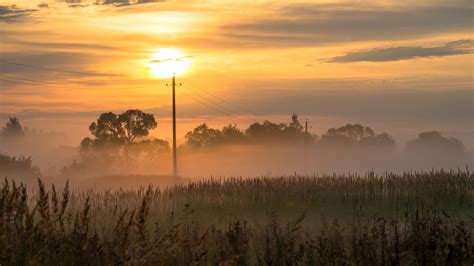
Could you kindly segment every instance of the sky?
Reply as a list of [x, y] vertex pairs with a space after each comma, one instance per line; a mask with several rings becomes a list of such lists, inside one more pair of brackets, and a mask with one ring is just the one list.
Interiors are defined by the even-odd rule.
[[175, 48], [191, 62], [190, 69], [176, 78], [181, 85], [177, 90], [178, 128], [182, 134], [203, 121], [216, 126], [235, 122], [242, 127], [252, 122], [265, 119], [288, 120], [293, 112], [310, 120], [312, 130], [320, 134], [328, 127], [357, 122], [409, 138], [421, 131], [434, 129], [453, 134], [467, 141], [474, 139], [474, 101], [473, 74], [474, 68], [473, 5], [471, 0], [343, 1], [269, 1], [191, 0], [169, 1], [140, 0], [67, 1], [0, 0], [0, 123], [14, 114], [31, 127], [76, 134], [75, 141], [87, 135], [87, 125], [103, 111], [121, 112], [134, 107], [157, 115], [159, 126], [153, 134], [166, 139], [170, 138], [171, 89], [165, 85], [171, 80], [156, 77], [148, 64], [162, 48]]

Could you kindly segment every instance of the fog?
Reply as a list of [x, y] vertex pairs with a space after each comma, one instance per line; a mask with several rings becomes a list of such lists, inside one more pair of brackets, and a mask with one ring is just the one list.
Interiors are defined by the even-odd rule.
[[[167, 186], [192, 180], [237, 177], [314, 175], [356, 173], [363, 175], [372, 171], [376, 173], [414, 171], [437, 169], [449, 169], [466, 168], [473, 169], [474, 159], [472, 151], [466, 151], [461, 154], [437, 147], [409, 150], [404, 143], [390, 150], [368, 147], [356, 147], [336, 146], [324, 147], [312, 143], [304, 145], [304, 141], [288, 142], [274, 142], [235, 144], [225, 144], [214, 147], [195, 149], [181, 144], [178, 148], [178, 171], [181, 178], [177, 179], [171, 177], [172, 169], [172, 155], [169, 150], [152, 153], [128, 154], [124, 156], [104, 149], [94, 156], [81, 154], [79, 146], [63, 146], [56, 144], [60, 135], [29, 131], [21, 138], [10, 139], [2, 138], [0, 153], [12, 156], [31, 156], [33, 165], [39, 168], [41, 178], [48, 183], [52, 182], [62, 184], [67, 180], [76, 188], [102, 188], [106, 189], [139, 187], [151, 184], [158, 186]], [[33, 185], [37, 182], [36, 178], [21, 171], [3, 171], [2, 175]], [[108, 157], [104, 154], [115, 154]]]

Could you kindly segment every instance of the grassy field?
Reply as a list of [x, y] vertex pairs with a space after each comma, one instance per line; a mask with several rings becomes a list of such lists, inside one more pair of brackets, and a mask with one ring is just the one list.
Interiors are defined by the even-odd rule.
[[467, 265], [474, 264], [474, 175], [468, 171], [434, 172], [377, 175], [370, 173], [366, 175], [264, 177], [244, 179], [236, 178], [195, 181], [168, 187], [154, 188], [76, 191], [67, 187], [59, 189], [52, 187], [47, 189], [41, 181], [33, 194], [24, 186], [5, 180], [0, 196], [0, 265], [44, 264], [51, 265], [103, 265], [116, 264], [139, 265], [238, 265], [255, 264], [278, 265], [413, 265], [432, 265], [436, 264]]

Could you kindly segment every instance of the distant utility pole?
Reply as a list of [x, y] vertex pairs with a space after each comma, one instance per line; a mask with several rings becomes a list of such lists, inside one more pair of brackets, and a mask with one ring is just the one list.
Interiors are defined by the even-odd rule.
[[178, 176], [177, 155], [176, 144], [176, 102], [175, 91], [176, 87], [175, 74], [173, 74], [172, 81], [172, 113], [173, 141], [173, 176], [176, 177]]
[[305, 132], [304, 147], [305, 145], [304, 150], [305, 148], [304, 152], [305, 154], [304, 163], [304, 170], [306, 174], [307, 168], [307, 152], [308, 136], [308, 119], [306, 119], [305, 124]]

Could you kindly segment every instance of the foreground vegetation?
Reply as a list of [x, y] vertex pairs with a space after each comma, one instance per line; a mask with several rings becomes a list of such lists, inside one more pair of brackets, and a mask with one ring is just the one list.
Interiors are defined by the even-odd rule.
[[156, 265], [235, 265], [252, 264], [285, 265], [303, 264], [318, 265], [404, 265], [409, 264], [432, 265], [436, 264], [471, 265], [474, 261], [474, 175], [467, 171], [439, 172], [415, 173], [356, 176], [293, 177], [207, 180], [165, 188], [109, 191], [72, 191], [67, 186], [59, 190], [53, 186], [49, 191], [40, 180], [37, 192], [31, 194], [25, 186], [6, 180], [0, 194], [0, 265], [19, 265], [30, 264], [53, 265], [151, 264]]

